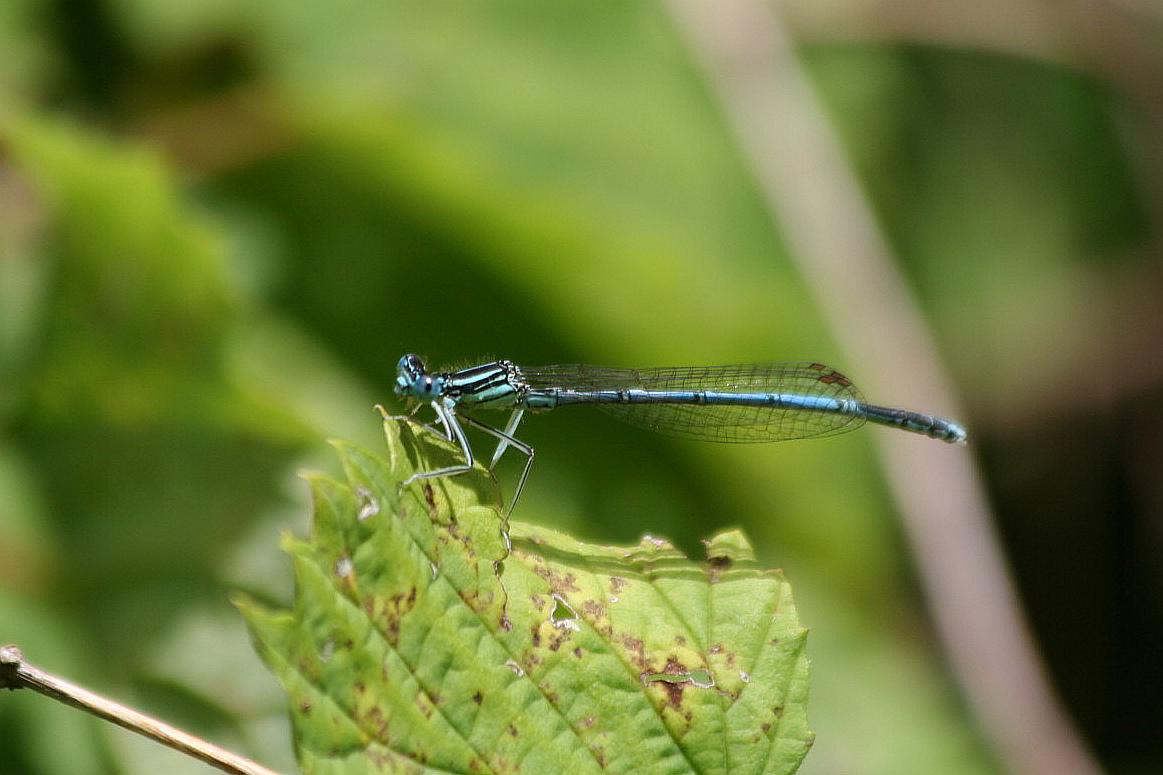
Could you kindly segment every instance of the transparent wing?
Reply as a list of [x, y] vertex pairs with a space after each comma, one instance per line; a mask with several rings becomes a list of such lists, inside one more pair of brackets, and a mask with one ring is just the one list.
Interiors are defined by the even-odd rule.
[[[776, 394], [848, 399], [863, 402], [863, 396], [844, 375], [822, 364], [805, 362], [733, 365], [713, 367], [671, 367], [640, 369], [626, 369], [576, 364], [520, 369], [521, 378], [534, 390], [567, 389], [577, 391], [633, 388], [664, 393], [669, 392], [703, 390], [742, 394]], [[665, 403], [597, 403], [600, 409], [632, 425], [672, 436], [722, 442], [765, 442], [825, 436], [852, 430], [863, 424], [864, 418], [848, 414], [838, 414], [802, 408], [778, 408], [759, 406]]]

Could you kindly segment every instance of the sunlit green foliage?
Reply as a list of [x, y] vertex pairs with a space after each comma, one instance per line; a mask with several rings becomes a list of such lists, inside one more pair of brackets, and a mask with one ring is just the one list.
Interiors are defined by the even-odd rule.
[[693, 563], [663, 540], [647, 537], [631, 548], [592, 546], [537, 525], [504, 521], [498, 510], [478, 503], [478, 491], [495, 492], [480, 473], [399, 486], [414, 470], [429, 470], [457, 450], [426, 432], [386, 420], [389, 449], [386, 458], [346, 443], [338, 445], [348, 481], [312, 477], [313, 520], [311, 541], [289, 540], [297, 589], [294, 611], [271, 612], [243, 602], [263, 655], [289, 692], [300, 763], [306, 772], [475, 772], [792, 773], [813, 739], [806, 727], [807, 657], [788, 586], [778, 572], [762, 572], [741, 533], [727, 532], [707, 541], [707, 561]]
[[[375, 450], [381, 442], [373, 404], [388, 401], [395, 359], [414, 350], [435, 366], [497, 355], [532, 364], [578, 361], [635, 366], [813, 359], [848, 368], [787, 250], [664, 7], [642, 2], [599, 4], [232, 0], [7, 0], [0, 9], [0, 642], [19, 642], [32, 660], [142, 705], [275, 766], [292, 767], [282, 692], [258, 662], [227, 593], [239, 587], [277, 608], [292, 587], [276, 535], [289, 524], [302, 535], [306, 492], [295, 471], [334, 466], [322, 439], [340, 435]], [[958, 49], [943, 35], [906, 42], [868, 17], [820, 4], [839, 26], [826, 40], [795, 27], [806, 67], [887, 232], [965, 400], [978, 454], [1004, 471], [996, 491], [1055, 495], [1030, 524], [1047, 526], [1032, 554], [1063, 556], [1063, 510], [1088, 501], [1063, 488], [1069, 477], [1025, 446], [1058, 421], [1076, 430], [1102, 398], [1152, 383], [1159, 288], [1149, 243], [1151, 156], [1133, 152], [1159, 143], [1133, 133], [1145, 111], [1121, 102], [1134, 89], [1022, 48], [1020, 35]], [[813, 629], [813, 726], [822, 732], [803, 773], [983, 775], [994, 771], [931, 636], [866, 431], [826, 441], [751, 447], [680, 444], [619, 426], [581, 408], [526, 419], [521, 431], [539, 453], [516, 519], [606, 544], [633, 544], [648, 532], [696, 557], [700, 540], [737, 524], [748, 532], [762, 567], [785, 567]], [[25, 697], [0, 697], [0, 746], [13, 773], [177, 772], [175, 760]], [[1133, 448], [1140, 478], [1157, 469], [1142, 422], [1124, 419], [1105, 435], [1076, 431], [1075, 456]], [[1090, 613], [1054, 597], [1042, 619], [1066, 628], [1110, 614], [1096, 591]], [[1110, 677], [1074, 669], [1058, 676], [1082, 696]], [[1121, 504], [1155, 497], [1113, 474]], [[1033, 576], [1059, 591], [1078, 568]], [[511, 462], [498, 472], [498, 493], [512, 492]], [[1070, 658], [1087, 653], [1071, 630]]]

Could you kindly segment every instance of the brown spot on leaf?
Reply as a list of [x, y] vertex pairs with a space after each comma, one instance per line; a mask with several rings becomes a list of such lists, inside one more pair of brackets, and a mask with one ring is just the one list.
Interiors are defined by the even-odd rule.
[[557, 629], [555, 628], [549, 640], [548, 649], [554, 652], [558, 651], [565, 642], [569, 640], [569, 629]]
[[681, 705], [683, 689], [686, 684], [685, 682], [677, 682], [661, 681], [657, 683], [666, 691], [668, 698], [668, 703], [677, 710]]
[[365, 728], [371, 728], [375, 730], [376, 739], [382, 742], [388, 742], [388, 723], [384, 716], [383, 709], [378, 705], [373, 705], [360, 717], [361, 725]]
[[532, 558], [529, 567], [533, 572], [547, 581], [550, 581], [551, 574], [547, 564], [543, 561], [539, 561], [539, 558]]
[[583, 602], [581, 609], [582, 611], [589, 619], [594, 620], [605, 616], [605, 607], [599, 601], [588, 599]]
[[537, 685], [542, 694], [551, 705], [557, 706], [559, 699], [559, 695], [552, 689], [552, 685], [547, 682], [543, 682]]
[[581, 592], [577, 585], [577, 580], [575, 575], [571, 572], [564, 575], [556, 574], [553, 571], [544, 561], [531, 566], [532, 570], [547, 581], [552, 592], [558, 593], [560, 595], [571, 592]]
[[632, 656], [632, 662], [639, 671], [647, 671], [645, 655], [644, 640], [625, 634], [621, 636], [622, 644]]
[[390, 643], [395, 644], [399, 636], [401, 620], [415, 605], [418, 593], [416, 587], [412, 586], [408, 592], [391, 596], [383, 605], [382, 610], [377, 614], [375, 610], [375, 604], [374, 599], [369, 599], [365, 604], [365, 610], [370, 618], [379, 625], [386, 634]]

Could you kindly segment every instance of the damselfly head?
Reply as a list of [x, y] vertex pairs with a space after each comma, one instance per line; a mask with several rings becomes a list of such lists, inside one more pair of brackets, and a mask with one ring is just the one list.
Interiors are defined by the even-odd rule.
[[436, 397], [440, 394], [442, 387], [442, 381], [428, 372], [421, 358], [413, 354], [409, 354], [402, 357], [398, 362], [396, 384], [394, 389], [397, 395], [421, 399], [431, 399]]

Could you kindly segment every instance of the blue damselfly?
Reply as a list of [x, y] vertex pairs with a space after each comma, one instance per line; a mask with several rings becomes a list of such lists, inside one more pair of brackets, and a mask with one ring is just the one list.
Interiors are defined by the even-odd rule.
[[[853, 430], [867, 421], [921, 434], [955, 444], [966, 441], [965, 429], [955, 422], [916, 412], [868, 404], [848, 377], [821, 363], [766, 363], [710, 367], [618, 368], [578, 364], [528, 368], [503, 360], [449, 372], [429, 372], [418, 355], [407, 355], [399, 360], [395, 393], [416, 403], [411, 415], [426, 403], [432, 407], [443, 430], [433, 430], [461, 447], [464, 463], [414, 474], [404, 484], [422, 478], [455, 475], [471, 470], [475, 458], [461, 424], [462, 420], [499, 439], [490, 464], [491, 470], [510, 445], [527, 457], [509, 509], [510, 513], [530, 473], [534, 449], [513, 435], [525, 411], [543, 411], [571, 404], [592, 404], [630, 424], [674, 436], [720, 442], [763, 442], [828, 436]], [[487, 425], [467, 413], [477, 409], [507, 409], [513, 412], [503, 430]]]

